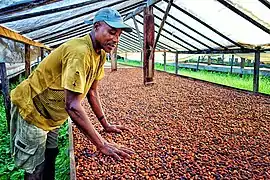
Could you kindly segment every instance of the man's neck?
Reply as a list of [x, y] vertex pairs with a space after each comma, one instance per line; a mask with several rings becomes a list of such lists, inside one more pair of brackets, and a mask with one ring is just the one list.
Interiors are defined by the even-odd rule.
[[90, 37], [92, 41], [92, 44], [94, 49], [97, 54], [100, 54], [101, 50], [101, 49], [95, 38], [95, 36], [94, 31], [91, 31], [90, 33]]

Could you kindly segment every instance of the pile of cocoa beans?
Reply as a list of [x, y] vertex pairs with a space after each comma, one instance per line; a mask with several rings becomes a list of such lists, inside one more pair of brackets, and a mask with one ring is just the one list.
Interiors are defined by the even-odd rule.
[[269, 97], [239, 91], [187, 78], [179, 77], [161, 72], [155, 72], [154, 85], [144, 86], [142, 69], [138, 68], [120, 69], [114, 72], [106, 71], [106, 75], [101, 82], [99, 89], [102, 105], [108, 121], [113, 124], [121, 124], [131, 129], [120, 134], [105, 133], [86, 100], [82, 103], [90, 119], [96, 128], [107, 141], [117, 143], [133, 149], [135, 153], [130, 158], [117, 161], [112, 158], [101, 154], [91, 142], [73, 124], [73, 130], [77, 179], [201, 179], [270, 179], [270, 101]]

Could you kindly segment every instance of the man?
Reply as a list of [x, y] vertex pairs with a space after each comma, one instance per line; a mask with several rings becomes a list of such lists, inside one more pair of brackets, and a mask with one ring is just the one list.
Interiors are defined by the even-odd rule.
[[108, 123], [103, 112], [99, 98], [98, 91], [98, 84], [104, 75], [104, 64], [106, 60], [106, 56], [105, 52], [110, 52], [115, 48], [119, 40], [122, 30], [130, 32], [131, 28], [123, 23], [121, 16], [116, 10], [109, 8], [105, 8], [98, 11], [93, 20], [94, 25], [92, 30], [89, 35], [71, 40], [65, 43], [53, 51], [49, 56], [45, 58], [29, 77], [14, 89], [11, 93], [12, 106], [11, 135], [11, 144], [16, 165], [26, 170], [25, 179], [40, 179], [49, 180], [54, 179], [55, 163], [55, 159], [58, 153], [57, 142], [58, 131], [60, 126], [66, 121], [69, 116], [78, 127], [91, 141], [97, 148], [101, 152], [118, 160], [122, 157], [127, 157], [133, 153], [132, 150], [109, 143], [104, 139], [100, 135], [94, 128], [81, 104], [82, 100], [87, 97], [93, 111], [104, 128], [106, 132], [114, 132], [118, 133], [128, 128], [118, 125], [112, 125]]

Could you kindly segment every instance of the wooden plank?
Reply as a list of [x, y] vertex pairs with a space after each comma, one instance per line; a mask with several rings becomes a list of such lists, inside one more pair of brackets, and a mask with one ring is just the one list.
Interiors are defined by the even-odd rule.
[[30, 55], [30, 45], [29, 44], [25, 44], [25, 76], [28, 77], [29, 76], [31, 72], [31, 68]]
[[254, 72], [253, 87], [253, 91], [254, 93], [258, 93], [259, 91], [259, 74], [260, 58], [260, 52], [258, 51], [256, 52], [255, 53], [255, 57], [254, 68]]
[[76, 164], [74, 154], [74, 147], [73, 136], [72, 125], [72, 121], [69, 117], [68, 119], [69, 135], [69, 147], [70, 163], [70, 180], [76, 180]]
[[176, 52], [175, 63], [175, 74], [178, 74], [178, 52]]
[[5, 109], [6, 117], [8, 127], [8, 131], [10, 128], [10, 121], [11, 117], [10, 113], [11, 107], [11, 103], [9, 93], [9, 82], [7, 76], [6, 70], [6, 66], [4, 62], [0, 62], [0, 70], [1, 86], [1, 90], [3, 94], [4, 100], [4, 105]]
[[144, 21], [143, 25], [144, 33], [144, 48], [143, 50], [144, 54], [143, 67], [144, 81], [144, 85], [152, 84], [153, 83], [154, 71], [154, 53], [151, 57], [151, 52], [154, 46], [155, 32], [154, 17], [153, 12], [153, 8], [151, 5], [150, 7], [146, 7], [144, 10]]
[[166, 71], [166, 52], [164, 52], [163, 56], [164, 54], [164, 71]]

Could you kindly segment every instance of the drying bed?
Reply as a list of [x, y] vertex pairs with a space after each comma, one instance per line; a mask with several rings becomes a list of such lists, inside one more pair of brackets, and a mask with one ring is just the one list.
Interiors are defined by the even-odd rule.
[[161, 72], [155, 72], [155, 84], [151, 86], [144, 86], [142, 82], [142, 69], [138, 68], [131, 69], [119, 69], [115, 72], [106, 71], [106, 75], [101, 82], [99, 89], [103, 107], [107, 118], [111, 123], [120, 124], [130, 128], [131, 132], [126, 131], [121, 134], [108, 134], [103, 131], [86, 100], [83, 103], [89, 117], [96, 128], [107, 141], [114, 142], [132, 148], [135, 152], [130, 159], [125, 159], [121, 161], [116, 161], [110, 157], [100, 154], [89, 140], [73, 125], [74, 151], [76, 166], [76, 179], [181, 179], [270, 179], [270, 101], [268, 96], [255, 95], [195, 80], [176, 76]]

